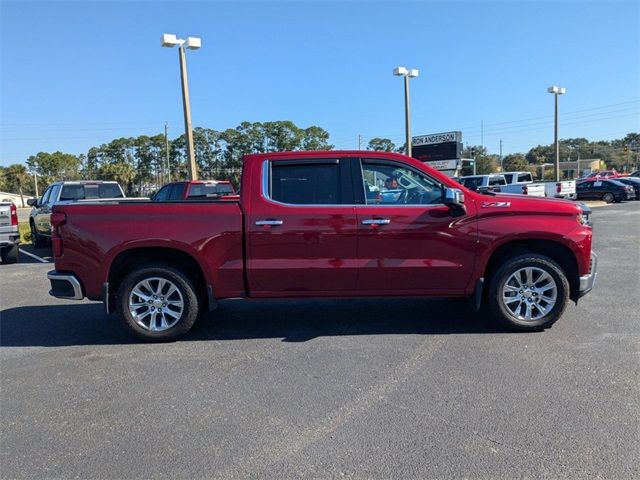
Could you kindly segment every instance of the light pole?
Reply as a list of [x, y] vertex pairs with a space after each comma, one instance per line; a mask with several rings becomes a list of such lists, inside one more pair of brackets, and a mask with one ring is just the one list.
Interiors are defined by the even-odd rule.
[[179, 46], [179, 58], [181, 73], [181, 78], [183, 105], [184, 115], [188, 162], [189, 176], [191, 180], [197, 180], [197, 171], [195, 159], [189, 95], [186, 62], [185, 48], [193, 50], [201, 48], [201, 39], [197, 37], [189, 37], [185, 40], [179, 39], [174, 34], [163, 34], [161, 38], [161, 46], [171, 48], [175, 46]]
[[555, 161], [555, 177], [556, 183], [560, 181], [559, 143], [558, 136], [558, 95], [562, 95], [566, 92], [565, 88], [554, 86], [552, 86], [547, 89], [548, 93], [554, 94], [555, 103], [554, 124], [554, 139]]
[[409, 78], [414, 78], [419, 76], [419, 69], [408, 69], [405, 67], [401, 66], [393, 69], [393, 74], [396, 76], [400, 76], [404, 77], [405, 106], [405, 119], [406, 141], [406, 152], [407, 156], [411, 156], [412, 152], [411, 145], [410, 116], [409, 86]]

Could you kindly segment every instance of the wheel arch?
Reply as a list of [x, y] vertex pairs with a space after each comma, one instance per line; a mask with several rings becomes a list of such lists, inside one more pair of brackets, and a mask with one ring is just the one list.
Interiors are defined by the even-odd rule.
[[211, 289], [208, 285], [203, 269], [192, 255], [182, 250], [169, 247], [136, 247], [119, 252], [111, 263], [109, 269], [104, 300], [108, 312], [112, 312], [115, 304], [115, 296], [122, 281], [130, 272], [143, 266], [168, 266], [182, 272], [191, 279], [198, 295], [208, 306], [210, 310], [215, 308], [215, 302]]
[[521, 254], [534, 253], [546, 256], [558, 264], [565, 274], [569, 283], [571, 300], [576, 301], [579, 289], [579, 271], [576, 257], [569, 247], [557, 241], [551, 240], [527, 239], [529, 240], [513, 240], [500, 245], [493, 251], [488, 261], [484, 271], [485, 282], [489, 282], [499, 267], [505, 260]]

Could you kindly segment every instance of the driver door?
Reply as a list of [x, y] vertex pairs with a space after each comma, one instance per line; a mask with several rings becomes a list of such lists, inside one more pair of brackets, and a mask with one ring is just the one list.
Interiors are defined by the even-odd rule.
[[[450, 210], [443, 202], [445, 186], [420, 170], [396, 160], [372, 159], [362, 159], [361, 166], [364, 204], [356, 207], [358, 230], [358, 273], [357, 290], [370, 292], [383, 291], [387, 294], [391, 291], [412, 293], [457, 293], [465, 288], [471, 275], [475, 257], [477, 229], [472, 205], [468, 206], [467, 214], [453, 218]], [[390, 177], [397, 182], [388, 181]]]

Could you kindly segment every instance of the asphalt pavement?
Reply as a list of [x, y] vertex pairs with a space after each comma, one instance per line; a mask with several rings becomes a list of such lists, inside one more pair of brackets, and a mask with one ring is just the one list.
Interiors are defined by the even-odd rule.
[[467, 311], [463, 303], [441, 299], [384, 299], [265, 301], [223, 301], [219, 310], [198, 323], [182, 342], [155, 345], [136, 343], [98, 303], [51, 299], [45, 274], [53, 265], [39, 262], [0, 266], [0, 360], [1, 364], [0, 473], [3, 478], [438, 478], [640, 478], [640, 326], [640, 242], [640, 202], [629, 202], [594, 210], [595, 249], [600, 261], [595, 291], [567, 309], [565, 315], [548, 331], [536, 333], [508, 333]]

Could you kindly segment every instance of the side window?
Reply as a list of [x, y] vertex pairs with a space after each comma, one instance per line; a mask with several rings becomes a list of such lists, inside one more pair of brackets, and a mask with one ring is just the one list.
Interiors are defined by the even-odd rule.
[[506, 185], [506, 181], [505, 181], [504, 177], [496, 176], [494, 177], [489, 177], [489, 186], [504, 185]]
[[59, 193], [61, 188], [61, 185], [57, 184], [52, 187], [49, 198], [46, 203], [48, 204], [52, 204], [58, 200]]
[[506, 180], [508, 183], [512, 183], [513, 182], [513, 178], [514, 174], [504, 174], [504, 176]]
[[53, 187], [51, 185], [50, 187], [46, 189], [39, 202], [38, 201], [39, 205], [43, 205], [47, 203], [48, 201]]
[[533, 181], [532, 177], [530, 173], [524, 173], [522, 174], [518, 174], [518, 181], [519, 183], [526, 182], [531, 182]]
[[160, 189], [160, 191], [154, 196], [154, 201], [166, 201], [168, 197], [170, 191], [171, 185], [167, 185]]
[[178, 183], [173, 185], [170, 193], [168, 197], [168, 200], [181, 200], [183, 195], [184, 190], [186, 185], [185, 183]]
[[340, 174], [339, 161], [328, 160], [324, 163], [317, 162], [293, 164], [286, 162], [271, 162], [270, 197], [276, 201], [289, 204], [311, 205], [330, 204], [341, 204]]
[[365, 160], [362, 164], [363, 179], [367, 204], [385, 204], [394, 205], [398, 204], [411, 205], [428, 205], [444, 203], [444, 187], [439, 183], [412, 169], [393, 163], [369, 162]]

